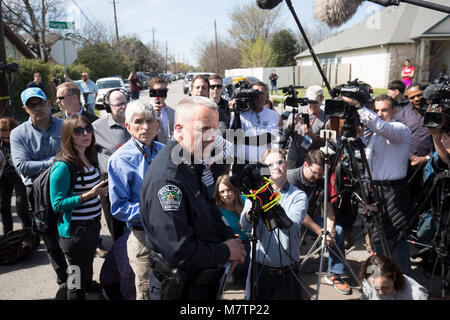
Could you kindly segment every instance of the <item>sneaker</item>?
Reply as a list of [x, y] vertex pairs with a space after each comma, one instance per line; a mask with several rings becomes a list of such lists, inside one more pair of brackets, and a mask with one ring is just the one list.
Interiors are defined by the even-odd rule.
[[330, 284], [328, 285], [333, 285], [336, 290], [342, 294], [347, 295], [353, 294], [352, 293], [352, 289], [348, 283], [343, 280], [340, 276], [340, 275], [335, 274], [327, 273], [325, 277], [325, 283]]
[[96, 255], [101, 258], [106, 258], [108, 252], [107, 251], [103, 246], [104, 245], [99, 244], [97, 248], [96, 249]]

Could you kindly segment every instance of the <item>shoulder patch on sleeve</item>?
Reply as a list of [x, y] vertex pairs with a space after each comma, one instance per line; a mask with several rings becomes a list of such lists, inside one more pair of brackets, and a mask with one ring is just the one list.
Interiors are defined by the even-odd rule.
[[164, 211], [178, 211], [180, 207], [182, 198], [182, 193], [180, 189], [176, 186], [174, 185], [167, 185], [163, 187], [158, 191], [158, 197], [161, 205]]

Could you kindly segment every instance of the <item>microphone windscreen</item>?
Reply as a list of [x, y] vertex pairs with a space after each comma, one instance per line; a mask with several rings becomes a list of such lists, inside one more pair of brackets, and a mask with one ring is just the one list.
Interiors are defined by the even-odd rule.
[[429, 99], [439, 99], [441, 95], [440, 90], [442, 87], [442, 85], [440, 84], [433, 84], [433, 85], [426, 86], [428, 87], [424, 90], [423, 95], [423, 97], [428, 100]]
[[350, 19], [355, 13], [363, 1], [364, 0], [316, 0], [314, 7], [314, 15], [317, 20], [324, 22], [331, 27], [339, 27]]
[[276, 7], [279, 3], [283, 1], [284, 0], [257, 0], [256, 2], [258, 7], [262, 9], [266, 9], [270, 10]]

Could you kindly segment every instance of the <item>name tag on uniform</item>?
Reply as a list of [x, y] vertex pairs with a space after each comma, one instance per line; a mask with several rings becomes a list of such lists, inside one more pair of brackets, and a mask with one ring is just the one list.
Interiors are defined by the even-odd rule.
[[163, 187], [158, 191], [158, 197], [161, 205], [164, 211], [178, 211], [180, 207], [181, 204], [182, 194], [181, 190], [176, 186], [174, 185], [167, 185]]

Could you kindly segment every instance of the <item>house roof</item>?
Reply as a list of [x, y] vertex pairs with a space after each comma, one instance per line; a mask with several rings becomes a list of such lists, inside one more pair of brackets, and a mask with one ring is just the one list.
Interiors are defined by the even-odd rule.
[[[438, 11], [404, 3], [402, 3], [398, 6], [393, 6], [387, 7], [372, 15], [364, 21], [354, 26], [336, 33], [327, 39], [312, 47], [317, 55], [336, 52], [352, 50], [390, 44], [409, 43], [414, 43], [420, 37], [450, 35], [450, 15]], [[295, 57], [297, 58], [311, 56], [309, 50], [305, 50]], [[448, 4], [448, 0], [433, 0], [433, 3]]]
[[3, 27], [4, 25], [4, 31], [5, 37], [9, 39], [16, 47], [24, 57], [29, 58], [31, 59], [36, 57], [36, 56], [25, 44], [12, 30], [10, 27], [8, 27], [4, 22]]

